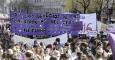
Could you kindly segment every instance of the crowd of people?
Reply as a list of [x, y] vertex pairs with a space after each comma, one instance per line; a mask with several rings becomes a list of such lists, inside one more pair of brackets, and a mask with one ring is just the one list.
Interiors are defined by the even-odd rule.
[[64, 43], [66, 44], [61, 44], [60, 39], [61, 38], [57, 38], [54, 43], [46, 45], [42, 42], [37, 42], [37, 40], [35, 41], [34, 42], [32, 46], [27, 45], [29, 44], [23, 44], [25, 43], [21, 42], [14, 44], [14, 46], [5, 51], [1, 48], [3, 47], [0, 47], [0, 60], [112, 60], [112, 53], [110, 45], [108, 41], [106, 40], [102, 41], [98, 39], [90, 38], [92, 39], [85, 39], [73, 38], [69, 38], [67, 42]]

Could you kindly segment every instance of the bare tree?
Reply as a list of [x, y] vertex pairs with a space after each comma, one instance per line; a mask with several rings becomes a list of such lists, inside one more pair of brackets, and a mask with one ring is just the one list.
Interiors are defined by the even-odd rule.
[[114, 5], [114, 0], [106, 0], [106, 14], [108, 22], [108, 25], [110, 23], [112, 14], [113, 13]]
[[83, 8], [83, 14], [84, 13], [86, 13], [90, 5], [91, 0], [75, 0], [75, 6], [77, 6], [73, 8], [74, 13], [75, 11], [80, 12], [82, 12], [81, 9], [80, 11], [78, 6], [80, 6], [80, 8]]
[[94, 9], [97, 15], [97, 20], [101, 20], [101, 14], [103, 10], [104, 6], [105, 0], [93, 0], [94, 4]]
[[[94, 11], [96, 12], [97, 15], [97, 18], [98, 20], [101, 20], [102, 12], [105, 14], [109, 15], [112, 14], [112, 9], [113, 9], [113, 2], [114, 2], [114, 0], [93, 0], [93, 4], [94, 4]], [[110, 3], [112, 3], [111, 5]], [[103, 11], [104, 11], [104, 12]], [[107, 17], [108, 17], [108, 16]]]

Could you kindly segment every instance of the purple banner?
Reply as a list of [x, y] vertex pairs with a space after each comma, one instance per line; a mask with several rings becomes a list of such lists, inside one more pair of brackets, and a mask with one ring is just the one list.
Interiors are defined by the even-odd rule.
[[19, 12], [15, 12], [11, 11], [10, 14], [11, 20], [11, 24], [12, 32], [13, 32], [20, 35], [38, 35], [36, 36], [45, 35], [52, 35], [50, 36], [55, 35], [53, 36], [59, 35], [65, 33], [69, 33], [73, 35], [75, 35], [79, 32], [78, 31], [82, 30], [83, 26], [83, 25], [82, 21], [80, 21], [76, 22], [76, 18], [77, 18], [79, 19], [76, 14], [67, 14], [53, 13], [49, 14], [41, 13], [31, 13]]
[[111, 46], [112, 52], [113, 60], [115, 60], [115, 34], [113, 33], [109, 33], [109, 42]]

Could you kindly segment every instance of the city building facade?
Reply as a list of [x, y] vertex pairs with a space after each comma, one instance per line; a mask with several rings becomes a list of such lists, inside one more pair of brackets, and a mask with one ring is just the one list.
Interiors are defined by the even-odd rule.
[[[27, 3], [28, 4], [30, 5], [28, 5], [30, 9], [29, 11], [41, 13], [47, 12], [54, 13], [62, 13], [69, 12], [71, 9], [72, 5], [72, 1], [70, 0], [25, 0]], [[24, 0], [13, 0], [11, 2], [11, 8], [15, 8], [14, 7], [13, 3], [17, 4], [16, 3], [18, 4], [23, 1], [24, 3]], [[18, 10], [20, 10], [19, 7]]]
[[8, 17], [9, 11], [9, 2], [11, 1], [7, 0], [0, 0], [0, 27], [7, 24], [9, 19], [9, 15]]

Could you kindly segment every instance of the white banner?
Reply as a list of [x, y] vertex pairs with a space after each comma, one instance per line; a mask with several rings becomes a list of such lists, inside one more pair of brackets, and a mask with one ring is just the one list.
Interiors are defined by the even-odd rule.
[[108, 28], [108, 31], [111, 32], [115, 32], [115, 24], [110, 24]]
[[91, 13], [93, 14], [80, 14], [80, 21], [84, 22], [83, 23], [83, 28], [82, 33], [86, 33], [92, 31], [96, 31], [96, 13]]
[[56, 38], [60, 38], [60, 43], [63, 44], [66, 42], [67, 42], [68, 38], [67, 33], [54, 37], [45, 39], [31, 39], [24, 37], [16, 35], [14, 35], [12, 39], [14, 40], [14, 43], [23, 42], [23, 43], [27, 43], [29, 45], [33, 45], [34, 41], [37, 40], [39, 42], [43, 42], [46, 46], [48, 44], [52, 44], [55, 40]]
[[97, 37], [97, 31], [91, 31], [87, 33], [87, 36], [92, 37]]

